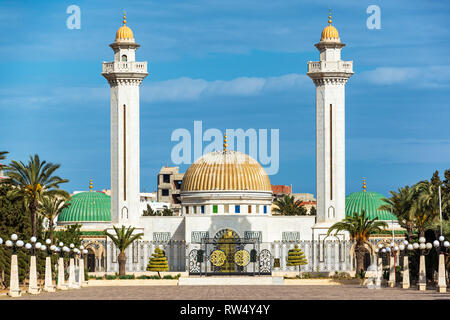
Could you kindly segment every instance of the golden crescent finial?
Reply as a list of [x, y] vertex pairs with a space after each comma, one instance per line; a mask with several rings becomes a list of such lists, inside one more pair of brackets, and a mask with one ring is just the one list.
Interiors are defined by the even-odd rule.
[[366, 182], [364, 176], [363, 179], [363, 191], [366, 192]]
[[224, 135], [224, 144], [223, 145], [224, 151], [227, 151], [227, 135]]
[[124, 10], [123, 19], [123, 24], [126, 25], [126, 13]]
[[329, 9], [329, 19], [328, 22], [330, 26], [332, 22], [331, 15], [331, 9]]

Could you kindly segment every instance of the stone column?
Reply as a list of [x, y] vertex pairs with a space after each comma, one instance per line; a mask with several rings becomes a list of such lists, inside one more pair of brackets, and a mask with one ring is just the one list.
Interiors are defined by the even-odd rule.
[[11, 262], [10, 283], [10, 287], [9, 296], [14, 297], [20, 297], [21, 295], [21, 291], [19, 285], [19, 280], [18, 267], [17, 256], [18, 255], [14, 254], [11, 257]]
[[64, 264], [64, 258], [62, 257], [60, 257], [58, 261], [58, 276], [57, 287], [55, 288], [62, 290], [67, 290], [68, 288], [66, 283], [65, 283]]
[[410, 288], [410, 278], [409, 265], [409, 261], [408, 256], [405, 252], [403, 259], [403, 274], [402, 287], [403, 289], [407, 289]]
[[420, 256], [419, 275], [418, 290], [423, 291], [427, 290], [426, 289], [426, 274], [425, 259], [425, 255], [421, 254]]
[[44, 291], [49, 292], [55, 292], [55, 287], [52, 282], [52, 274], [51, 261], [51, 257], [47, 255], [46, 259], [45, 274], [45, 278]]
[[377, 261], [377, 269], [376, 286], [377, 288], [381, 287], [381, 285], [383, 274], [383, 269], [382, 258], [379, 254]]
[[81, 257], [80, 256], [79, 263], [79, 280], [78, 285], [79, 287], [83, 287], [87, 285], [87, 281], [85, 281], [85, 276], [84, 259]]
[[393, 255], [390, 256], [389, 264], [390, 270], [389, 275], [388, 286], [392, 288], [393, 286], [394, 288], [396, 283], [395, 270], [395, 259]]
[[30, 260], [30, 265], [29, 282], [29, 286], [28, 293], [33, 294], [39, 294], [40, 292], [40, 288], [38, 287], [37, 280], [36, 260], [36, 256], [35, 255], [31, 255]]
[[440, 253], [439, 256], [438, 278], [438, 282], [437, 291], [440, 293], [445, 293], [447, 292], [446, 281], [446, 273], [445, 262], [445, 258], [443, 253]]
[[71, 288], [79, 288], [77, 284], [76, 285], [75, 274], [75, 269], [74, 258], [70, 258], [69, 267], [69, 272], [68, 287]]
[[[277, 242], [275, 242], [274, 247], [274, 259], [277, 259], [277, 257], [280, 261], [280, 244]], [[274, 271], [279, 271], [281, 268], [281, 260], [280, 263], [280, 267], [274, 268]]]

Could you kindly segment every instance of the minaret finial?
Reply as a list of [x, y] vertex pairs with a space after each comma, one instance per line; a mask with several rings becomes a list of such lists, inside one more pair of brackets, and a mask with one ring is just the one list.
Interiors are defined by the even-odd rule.
[[223, 146], [225, 153], [227, 150], [227, 136], [225, 133], [224, 138], [224, 142]]
[[123, 19], [123, 24], [126, 25], [126, 13], [124, 10]]
[[90, 192], [92, 192], [93, 186], [92, 177], [90, 180], [89, 186]]
[[366, 192], [366, 182], [364, 176], [363, 179], [363, 191]]
[[329, 9], [329, 19], [328, 22], [330, 26], [332, 22], [331, 15], [331, 9]]

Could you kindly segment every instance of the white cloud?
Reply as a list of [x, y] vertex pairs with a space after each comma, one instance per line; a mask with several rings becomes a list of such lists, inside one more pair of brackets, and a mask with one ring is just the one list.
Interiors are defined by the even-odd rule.
[[407, 84], [412, 86], [425, 87], [450, 87], [450, 66], [442, 66], [434, 65], [436, 66], [412, 67], [382, 67], [369, 71], [362, 72], [360, 76], [361, 79], [373, 84], [380, 85], [403, 84]]
[[276, 77], [269, 77], [265, 78], [259, 77], [241, 77], [226, 81], [222, 80], [208, 81], [201, 79], [194, 79], [185, 77], [163, 81], [150, 83], [143, 86], [141, 92], [142, 100], [148, 102], [176, 102], [197, 100], [203, 98], [207, 98], [221, 96], [255, 96], [263, 94], [267, 92], [280, 92], [292, 90], [301, 90], [305, 82], [310, 81], [306, 75], [298, 74], [289, 74]]
[[[310, 81], [306, 75], [298, 74], [289, 74], [276, 77], [241, 77], [226, 81], [222, 80], [209, 81], [202, 79], [195, 79], [184, 77], [156, 82], [146, 81], [141, 89], [141, 101], [148, 102], [177, 102], [192, 101], [214, 97], [233, 96], [256, 96], [271, 92], [282, 92], [296, 90], [301, 90], [305, 83]], [[102, 102], [109, 103], [109, 91], [106, 85], [103, 87], [61, 87], [48, 89], [39, 87], [15, 88], [6, 88], [0, 89], [0, 108], [21, 107], [36, 109], [67, 104], [67, 102], [81, 102], [88, 107]]]

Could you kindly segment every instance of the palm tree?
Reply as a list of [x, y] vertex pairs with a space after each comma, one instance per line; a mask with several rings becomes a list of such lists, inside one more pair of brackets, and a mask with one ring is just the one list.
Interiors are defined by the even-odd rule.
[[306, 210], [304, 206], [302, 205], [302, 201], [298, 200], [297, 199], [296, 201], [294, 196], [284, 195], [283, 198], [275, 200], [274, 203], [277, 207], [273, 209], [273, 211], [282, 215], [304, 215], [306, 214]]
[[[6, 159], [6, 154], [9, 152], [5, 151], [0, 151], [0, 160], [2, 160]], [[3, 166], [0, 162], [0, 171], [3, 169], [4, 165]]]
[[41, 215], [49, 220], [49, 237], [52, 244], [54, 241], [54, 233], [53, 235], [54, 227], [54, 221], [57, 216], [61, 213], [63, 209], [69, 207], [70, 203], [65, 200], [67, 199], [58, 197], [44, 196], [40, 210]]
[[39, 155], [30, 156], [30, 161], [26, 164], [13, 160], [6, 168], [7, 183], [10, 183], [13, 187], [8, 195], [12, 196], [13, 198], [17, 197], [23, 199], [25, 205], [31, 217], [32, 231], [33, 236], [37, 236], [37, 230], [36, 226], [37, 220], [37, 212], [44, 196], [60, 196], [66, 198], [70, 198], [66, 191], [59, 189], [59, 184], [68, 182], [68, 179], [63, 179], [53, 174], [61, 165], [39, 160]]
[[[416, 200], [412, 206], [412, 211], [415, 217], [415, 221], [416, 227], [419, 233], [419, 237], [424, 237], [426, 229], [432, 226], [432, 225], [439, 216], [439, 207], [438, 186], [435, 184], [427, 180], [424, 180], [417, 183], [414, 187], [416, 195]], [[448, 205], [448, 201], [444, 198], [442, 204], [442, 209], [445, 210]]]
[[164, 207], [164, 208], [161, 213], [160, 215], [165, 216], [173, 216], [173, 212], [172, 210], [167, 208], [168, 207]]
[[367, 218], [364, 209], [359, 213], [355, 213], [351, 216], [347, 216], [343, 221], [336, 223], [329, 228], [327, 235], [330, 235], [334, 230], [336, 234], [342, 231], [347, 231], [350, 236], [350, 240], [356, 241], [355, 252], [357, 264], [356, 269], [356, 274], [361, 274], [361, 272], [364, 268], [364, 256], [366, 251], [365, 247], [371, 234], [379, 233], [382, 229], [388, 227], [387, 223], [383, 221], [379, 221], [377, 217], [372, 219]]
[[143, 211], [143, 216], [155, 216], [156, 214], [154, 210], [153, 210], [149, 204], [147, 204], [147, 208]]
[[119, 275], [125, 275], [125, 264], [127, 258], [125, 252], [126, 248], [136, 240], [141, 239], [144, 233], [133, 234], [135, 228], [131, 227], [126, 228], [123, 224], [121, 229], [113, 226], [116, 236], [104, 230], [104, 234], [110, 238], [120, 252], [118, 256], [119, 268]]
[[414, 189], [407, 186], [406, 187], [398, 189], [398, 192], [390, 191], [392, 197], [380, 199], [385, 202], [385, 205], [382, 205], [377, 209], [382, 210], [391, 211], [397, 218], [399, 225], [407, 230], [407, 240], [411, 241], [413, 235], [415, 223], [415, 217], [413, 213], [412, 206], [414, 202]]

